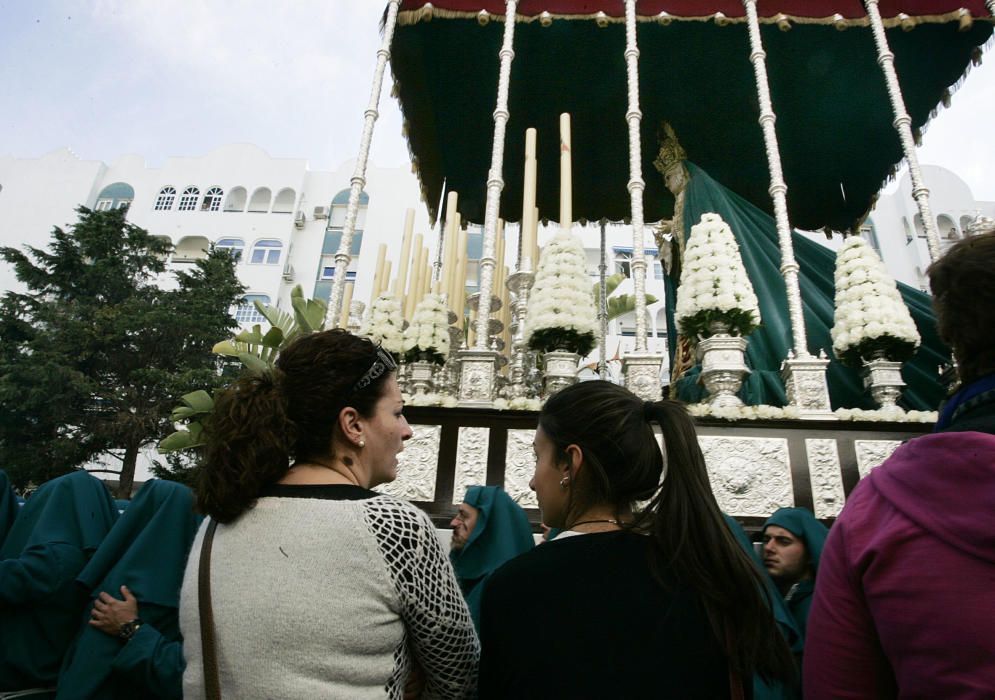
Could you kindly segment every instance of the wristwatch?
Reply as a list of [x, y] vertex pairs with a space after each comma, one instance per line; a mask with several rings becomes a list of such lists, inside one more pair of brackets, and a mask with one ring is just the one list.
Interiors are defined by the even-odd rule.
[[127, 641], [134, 635], [144, 622], [140, 618], [136, 618], [127, 622], [123, 623], [120, 627], [118, 635], [119, 639]]

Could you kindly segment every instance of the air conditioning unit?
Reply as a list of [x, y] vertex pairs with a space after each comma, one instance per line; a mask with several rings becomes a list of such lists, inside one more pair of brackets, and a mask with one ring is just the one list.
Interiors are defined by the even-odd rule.
[[327, 219], [329, 215], [329, 207], [325, 206], [318, 206], [314, 208], [313, 219]]
[[305, 224], [306, 219], [305, 215], [303, 211], [297, 211], [294, 218], [294, 224], [297, 229], [303, 229]]
[[292, 265], [288, 263], [284, 267], [282, 275], [284, 280], [291, 281], [294, 279], [294, 269]]

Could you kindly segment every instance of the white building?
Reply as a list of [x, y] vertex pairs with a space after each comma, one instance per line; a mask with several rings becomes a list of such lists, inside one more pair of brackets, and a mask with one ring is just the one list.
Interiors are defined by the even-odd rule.
[[[258, 299], [288, 309], [291, 288], [300, 283], [306, 296], [328, 298], [335, 271], [334, 258], [341, 237], [354, 162], [346, 162], [335, 172], [311, 171], [304, 159], [274, 158], [252, 144], [224, 145], [202, 157], [170, 157], [162, 167], [150, 167], [140, 156], [128, 155], [111, 164], [81, 160], [65, 148], [35, 159], [0, 158], [0, 244], [17, 247], [47, 245], [53, 226], [66, 226], [76, 221], [75, 207], [81, 204], [96, 209], [129, 206], [128, 220], [156, 235], [167, 237], [176, 246], [170, 265], [183, 266], [203, 255], [210, 244], [239, 251], [238, 275], [246, 287], [246, 300]], [[377, 245], [385, 242], [396, 273], [406, 208], [415, 210], [415, 231], [423, 234], [434, 254], [439, 228], [431, 230], [416, 178], [405, 169], [369, 166], [347, 280], [355, 285], [353, 300], [369, 304]], [[880, 253], [895, 279], [925, 288], [924, 271], [928, 264], [925, 236], [906, 175], [894, 193], [881, 196], [863, 231], [865, 236]], [[995, 202], [977, 202], [964, 181], [941, 167], [923, 166], [938, 229], [946, 244], [964, 235], [966, 227], [979, 213], [995, 218]], [[650, 264], [646, 290], [659, 300], [646, 309], [650, 348], [666, 354], [663, 270], [654, 258]], [[610, 225], [606, 229], [607, 274], [629, 270], [632, 244], [630, 227]], [[610, 324], [607, 356], [618, 357], [633, 345], [635, 325], [632, 313]], [[469, 227], [467, 250], [467, 290], [475, 291], [483, 238], [479, 227]], [[592, 283], [598, 279], [600, 230], [597, 225], [573, 228], [585, 244]], [[263, 321], [251, 304], [236, 308], [236, 317], [243, 325]], [[0, 291], [19, 286], [10, 267], [0, 263]], [[507, 226], [509, 261], [517, 246], [517, 226]], [[820, 233], [806, 234], [833, 249], [842, 244], [839, 237], [829, 241]], [[540, 244], [555, 232], [556, 225], [540, 229]], [[631, 279], [615, 293], [632, 293]]]

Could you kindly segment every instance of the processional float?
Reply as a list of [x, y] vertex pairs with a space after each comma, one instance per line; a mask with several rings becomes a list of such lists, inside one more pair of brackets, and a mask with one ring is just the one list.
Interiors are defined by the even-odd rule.
[[[771, 218], [776, 237], [786, 347], [780, 368], [786, 402], [802, 418], [831, 418], [830, 385], [858, 382], [826, 357], [828, 330], [812, 340], [813, 300], [803, 295], [796, 229], [857, 233], [883, 184], [906, 161], [932, 260], [942, 249], [914, 147], [920, 132], [964, 77], [992, 33], [993, 0], [770, 0], [437, 0], [393, 0], [387, 4], [373, 83], [336, 266], [346, 268], [386, 66], [390, 62], [412, 158], [431, 217], [445, 234], [429, 274], [435, 294], [445, 289], [452, 249], [459, 245], [460, 221], [484, 225], [478, 293], [472, 301], [472, 342], [453, 352], [459, 363], [456, 398], [464, 406], [493, 406], [501, 354], [495, 351], [493, 313], [504, 271], [496, 267], [501, 221], [520, 222], [520, 246], [504, 285], [511, 289], [510, 365], [505, 396], [520, 396], [528, 374], [520, 333], [535, 268], [535, 221], [624, 221], [632, 227], [632, 272], [635, 294], [635, 348], [622, 359], [626, 385], [647, 400], [660, 397], [660, 358], [647, 344], [645, 230], [648, 222], [679, 220], [689, 205], [660, 178], [643, 176], [660, 168], [657, 135], [662, 123], [679, 139], [678, 152], [746, 205]], [[927, 328], [919, 371], [925, 389], [911, 407], [933, 408], [941, 390], [935, 369], [944, 351]], [[571, 194], [564, 209], [562, 176], [548, 166], [563, 155], [561, 114], [571, 114]], [[345, 275], [336, 275], [328, 310], [328, 325], [342, 321]], [[378, 259], [379, 286], [389, 276]], [[449, 306], [463, 318], [463, 299]]]

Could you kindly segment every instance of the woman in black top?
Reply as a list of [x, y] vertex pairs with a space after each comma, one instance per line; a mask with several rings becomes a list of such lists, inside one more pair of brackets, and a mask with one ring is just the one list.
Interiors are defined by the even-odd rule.
[[[537, 467], [532, 482], [545, 524], [566, 530], [558, 538], [509, 562], [493, 574], [483, 594], [481, 621], [482, 660], [479, 687], [482, 698], [532, 697], [593, 698], [751, 698], [752, 673], [789, 682], [793, 675], [792, 659], [771, 615], [760, 573], [736, 543], [715, 502], [693, 425], [682, 405], [672, 401], [644, 402], [630, 392], [609, 382], [593, 381], [572, 386], [553, 396], [542, 410], [534, 443]], [[653, 431], [654, 423], [662, 429], [665, 457]], [[650, 501], [645, 510], [634, 514], [635, 503]]]

